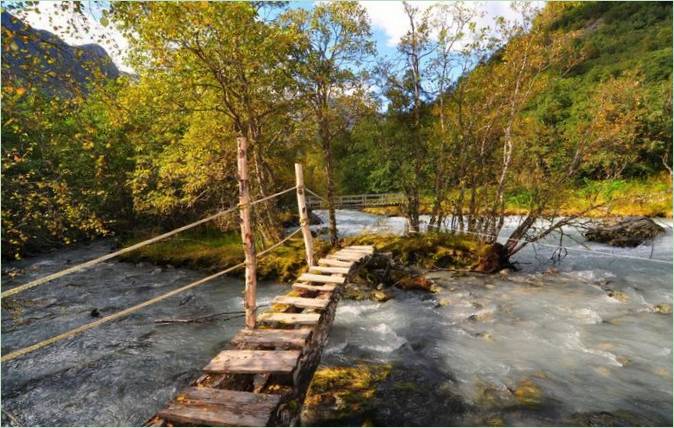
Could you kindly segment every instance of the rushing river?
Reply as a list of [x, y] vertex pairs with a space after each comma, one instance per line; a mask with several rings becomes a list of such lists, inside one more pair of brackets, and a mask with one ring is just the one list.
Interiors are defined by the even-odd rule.
[[[9, 362], [2, 363], [2, 425], [14, 424], [51, 426], [106, 425], [127, 426], [140, 425], [150, 417], [180, 389], [198, 376], [201, 368], [224, 346], [243, 325], [241, 314], [243, 282], [236, 278], [222, 278], [149, 307], [124, 319], [115, 321]], [[104, 262], [89, 270], [72, 274], [17, 295], [20, 309], [2, 304], [2, 354], [21, 348], [96, 319], [90, 313], [96, 308], [103, 317], [204, 277], [204, 273], [164, 266], [115, 262]], [[110, 243], [104, 241], [3, 266], [4, 270], [21, 269], [27, 272], [13, 281], [3, 274], [3, 290], [112, 251]], [[275, 284], [263, 283], [258, 288], [258, 303], [263, 306], [284, 289]], [[210, 322], [161, 324], [155, 321], [193, 318], [218, 313], [227, 313]]]
[[[550, 247], [529, 247], [516, 257], [523, 271], [506, 276], [459, 276], [445, 271], [430, 275], [442, 288], [437, 294], [397, 291], [395, 298], [385, 303], [341, 301], [322, 365], [351, 365], [360, 362], [392, 364], [392, 373], [377, 392], [373, 423], [393, 425], [549, 425], [574, 424], [573, 416], [610, 412], [617, 422], [672, 425], [672, 315], [657, 313], [654, 305], [672, 303], [672, 265], [572, 251], [551, 272]], [[197, 376], [200, 368], [241, 328], [242, 280], [225, 278], [172, 298], [137, 313], [2, 365], [2, 424], [45, 425], [139, 425], [148, 418], [176, 392]], [[2, 350], [4, 354], [95, 319], [90, 312], [96, 308], [102, 317], [202, 277], [204, 273], [164, 266], [108, 262], [17, 295], [15, 304], [4, 302], [2, 310]], [[3, 290], [111, 251], [110, 244], [104, 241], [3, 265]], [[364, 231], [402, 233], [404, 220], [341, 210], [337, 217], [342, 233], [350, 235]], [[618, 250], [592, 243], [590, 249], [648, 258], [672, 260], [672, 234], [670, 221], [667, 234], [648, 247]], [[160, 324], [156, 320], [181, 319], [228, 312], [212, 322]], [[264, 305], [283, 290], [276, 284], [266, 283], [259, 288], [259, 302]], [[26, 272], [12, 280], [6, 273], [16, 269]], [[518, 219], [511, 219], [506, 229], [511, 230]], [[582, 249], [576, 242], [565, 243]]]
[[[568, 254], [556, 265], [550, 259], [559, 237], [551, 237], [542, 244], [526, 248], [515, 257], [522, 271], [507, 275], [460, 275], [440, 271], [429, 275], [442, 289], [436, 294], [398, 291], [393, 299], [384, 303], [341, 301], [322, 365], [350, 365], [362, 362], [392, 364], [391, 376], [377, 390], [374, 409], [367, 417], [376, 425], [576, 425], [581, 424], [672, 425], [672, 315], [656, 312], [656, 304], [672, 304], [672, 221], [658, 220], [668, 231], [651, 245], [625, 250], [586, 242], [576, 230], [565, 230], [576, 242], [567, 238]], [[342, 211], [337, 220], [346, 235], [366, 230], [400, 233], [406, 228], [402, 218], [386, 218]], [[502, 235], [507, 236], [520, 219], [510, 217]], [[671, 262], [662, 263], [620, 256], [658, 259]], [[616, 254], [612, 256], [586, 252], [585, 249]]]

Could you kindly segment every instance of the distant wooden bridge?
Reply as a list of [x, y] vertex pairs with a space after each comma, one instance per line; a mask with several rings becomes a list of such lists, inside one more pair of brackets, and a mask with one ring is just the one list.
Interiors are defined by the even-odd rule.
[[[341, 195], [335, 197], [335, 204], [336, 208], [348, 208], [355, 209], [369, 207], [378, 207], [395, 206], [405, 204], [405, 198], [403, 193], [385, 193], [383, 194], [363, 194]], [[306, 199], [308, 208], [313, 209], [323, 209], [327, 208], [327, 202], [323, 199], [309, 194]]]

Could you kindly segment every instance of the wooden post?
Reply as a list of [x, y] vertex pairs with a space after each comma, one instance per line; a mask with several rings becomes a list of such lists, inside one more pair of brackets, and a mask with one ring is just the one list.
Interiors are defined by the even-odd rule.
[[237, 137], [237, 144], [238, 148], [237, 159], [239, 186], [240, 222], [241, 234], [245, 256], [245, 297], [244, 301], [245, 317], [245, 324], [247, 328], [251, 329], [255, 328], [256, 322], [256, 255], [251, 222], [251, 214], [247, 158], [247, 139], [244, 137]]
[[309, 219], [306, 205], [303, 172], [303, 168], [301, 164], [295, 162], [296, 185], [297, 199], [300, 223], [304, 240], [307, 262], [308, 266], [315, 266], [314, 262], [312, 238]]

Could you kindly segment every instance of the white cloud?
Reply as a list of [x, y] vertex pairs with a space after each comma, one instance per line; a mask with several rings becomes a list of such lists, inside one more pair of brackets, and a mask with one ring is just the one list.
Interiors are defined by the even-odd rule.
[[76, 16], [76, 22], [78, 27], [76, 31], [71, 28], [68, 21], [72, 16], [66, 13], [60, 12], [61, 2], [53, 2], [41, 1], [36, 4], [39, 12], [31, 10], [17, 15], [23, 20], [36, 29], [45, 30], [56, 34], [68, 44], [75, 45], [94, 43], [101, 45], [107, 52], [120, 70], [128, 72], [133, 72], [132, 68], [126, 63], [126, 53], [128, 49], [128, 42], [119, 31], [110, 26], [104, 27], [98, 20], [101, 14], [101, 9], [89, 9], [83, 16]]
[[[392, 47], [396, 45], [409, 28], [409, 23], [404, 11], [403, 3], [399, 1], [360, 1], [360, 3], [367, 11], [374, 27], [379, 29], [385, 33], [387, 37], [387, 45]], [[514, 20], [518, 18], [517, 14], [511, 7], [511, 1], [488, 1], [486, 2], [466, 2], [465, 5], [473, 8], [478, 12], [483, 12], [484, 16], [477, 20], [478, 25], [493, 27], [493, 22], [496, 17], [501, 16], [509, 20]], [[410, 1], [409, 3], [424, 10], [440, 2], [432, 1]], [[537, 7], [543, 6], [544, 2], [535, 2]]]

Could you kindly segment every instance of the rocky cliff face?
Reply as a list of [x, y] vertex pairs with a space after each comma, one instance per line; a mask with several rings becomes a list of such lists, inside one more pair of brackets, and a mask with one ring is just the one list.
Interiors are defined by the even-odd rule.
[[2, 74], [3, 86], [8, 84], [30, 88], [38, 88], [49, 93], [70, 94], [81, 91], [86, 92], [89, 85], [96, 80], [116, 78], [121, 74], [103, 47], [96, 44], [89, 44], [78, 46], [71, 46], [52, 33], [42, 30], [37, 30], [7, 12], [2, 12], [1, 17], [2, 39]]

